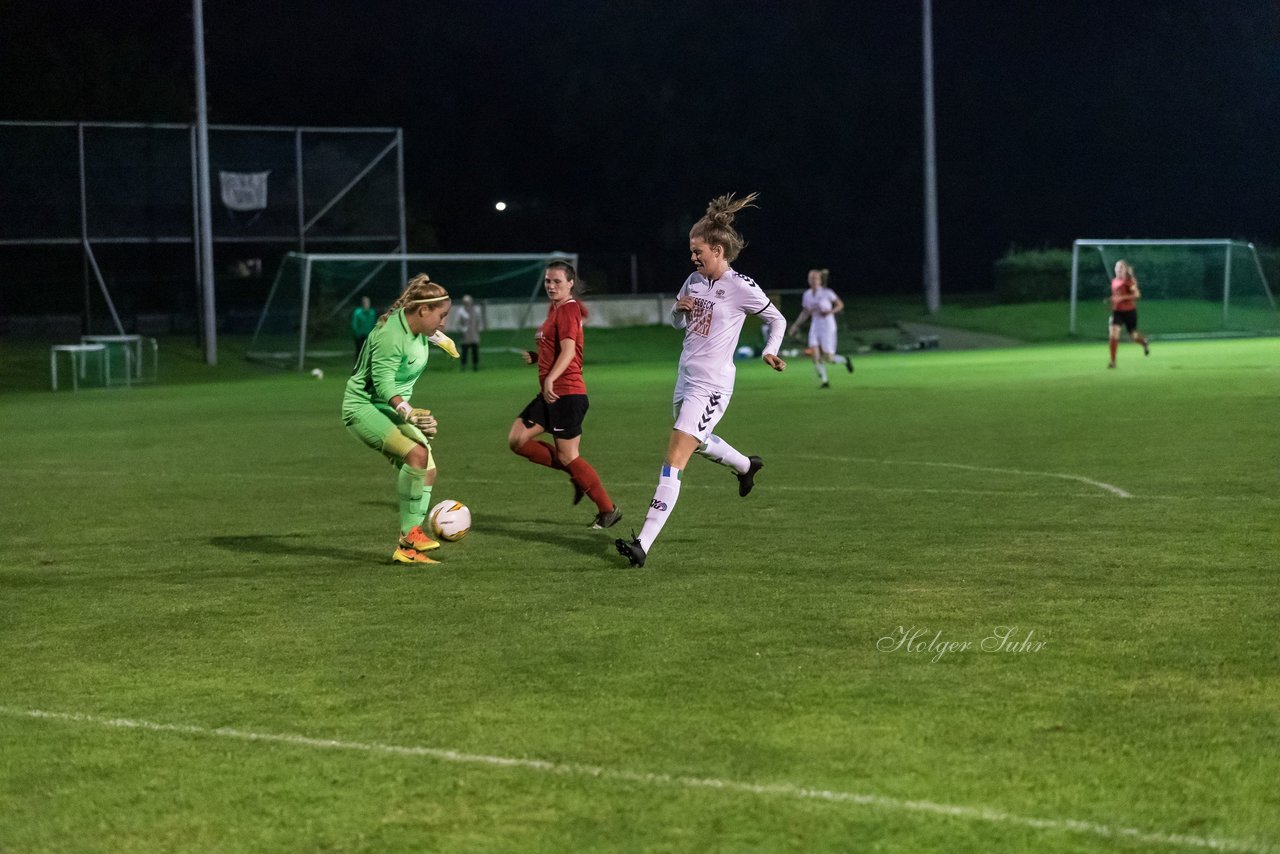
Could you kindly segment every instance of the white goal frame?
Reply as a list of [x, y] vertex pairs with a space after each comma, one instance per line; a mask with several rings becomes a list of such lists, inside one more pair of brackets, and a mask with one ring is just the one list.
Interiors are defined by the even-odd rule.
[[[389, 264], [400, 264], [400, 280], [407, 281], [409, 264], [454, 261], [504, 261], [523, 262], [564, 260], [578, 269], [579, 257], [577, 253], [552, 251], [531, 253], [376, 253], [308, 253], [290, 252], [282, 259], [280, 269], [291, 259], [302, 264], [301, 288], [301, 306], [297, 370], [304, 370], [307, 353], [307, 331], [309, 319], [312, 269], [315, 262], [349, 262], [378, 264], [345, 295], [339, 306], [344, 305], [356, 295], [380, 272]], [[280, 282], [279, 272], [273, 283], [255, 329], [253, 340], [257, 340]], [[543, 291], [543, 284], [539, 280], [530, 293], [530, 307]]]
[[[1080, 251], [1081, 247], [1097, 249], [1101, 255], [1103, 247], [1126, 246], [1176, 246], [1223, 247], [1225, 255], [1223, 286], [1223, 326], [1227, 329], [1229, 314], [1231, 279], [1231, 263], [1233, 250], [1245, 250], [1252, 259], [1273, 310], [1278, 308], [1264, 272], [1254, 244], [1250, 242], [1227, 239], [1079, 239], [1073, 241], [1070, 298], [1070, 333], [1074, 335], [1077, 331], [1077, 311], [1079, 283]], [[1102, 262], [1106, 270], [1105, 255]], [[1110, 279], [1111, 271], [1107, 269], [1107, 275]]]

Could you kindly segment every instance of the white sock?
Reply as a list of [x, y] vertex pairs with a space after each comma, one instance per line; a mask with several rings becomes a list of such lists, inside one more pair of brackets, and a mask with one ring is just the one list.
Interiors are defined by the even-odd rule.
[[824, 362], [818, 361], [815, 364], [815, 369], [822, 383], [828, 382], [828, 378], [826, 366]]
[[834, 354], [830, 357], [830, 361], [837, 364], [845, 364], [848, 360], [842, 355], [838, 354]]
[[731, 468], [743, 475], [748, 471], [750, 464], [747, 457], [716, 435], [711, 434], [705, 443], [696, 451], [699, 455], [712, 461]]
[[641, 531], [638, 536], [641, 546], [647, 552], [660, 533], [676, 503], [680, 491], [682, 470], [665, 465], [661, 469], [659, 481], [649, 508]]

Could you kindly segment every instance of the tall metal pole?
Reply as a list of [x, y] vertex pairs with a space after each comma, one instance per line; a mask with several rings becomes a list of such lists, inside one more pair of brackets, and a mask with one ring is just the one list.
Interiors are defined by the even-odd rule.
[[[407, 254], [406, 203], [404, 186], [404, 151], [403, 128], [397, 128], [395, 136], [397, 159], [398, 204], [399, 224], [399, 241], [398, 252], [402, 255]], [[406, 260], [401, 260], [399, 283], [401, 288], [408, 278], [408, 268]]]
[[217, 364], [217, 347], [215, 294], [211, 215], [211, 200], [204, 42], [202, 0], [193, 0], [193, 14], [196, 94], [197, 105], [196, 128], [200, 232], [199, 236], [206, 360], [211, 367]]
[[924, 144], [925, 206], [925, 243], [924, 282], [926, 306], [929, 314], [936, 314], [940, 307], [940, 283], [937, 193], [934, 105], [932, 17], [932, 0], [922, 0], [923, 26]]
[[[193, 124], [189, 129], [189, 155], [191, 170], [192, 233], [195, 292], [198, 300], [202, 300], [202, 266], [199, 235], [201, 221], [198, 158], [197, 151], [196, 130]], [[197, 324], [195, 342], [198, 346], [202, 343], [201, 324]]]
[[[77, 123], [78, 139], [80, 206], [80, 232], [82, 247], [88, 245], [87, 213], [87, 198], [85, 152], [84, 123]], [[82, 250], [82, 262], [84, 282], [84, 316], [82, 322], [82, 334], [93, 334], [91, 311], [88, 253]]]
[[296, 202], [298, 234], [298, 250], [301, 254], [306, 252], [305, 189], [304, 182], [302, 138], [302, 128], [295, 128], [295, 153], [296, 191], [297, 197]]

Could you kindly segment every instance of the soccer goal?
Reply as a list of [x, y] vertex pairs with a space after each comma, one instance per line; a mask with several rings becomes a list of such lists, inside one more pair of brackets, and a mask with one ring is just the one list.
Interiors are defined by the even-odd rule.
[[1070, 333], [1083, 329], [1087, 335], [1105, 335], [1110, 308], [1110, 285], [1116, 260], [1125, 259], [1134, 270], [1143, 297], [1139, 303], [1140, 327], [1144, 332], [1166, 338], [1280, 334], [1280, 314], [1257, 251], [1252, 243], [1227, 239], [1141, 240], [1102, 240], [1080, 239], [1073, 242], [1070, 302]]
[[283, 258], [259, 316], [247, 358], [303, 369], [307, 364], [354, 360], [351, 315], [366, 295], [380, 314], [401, 294], [408, 279], [422, 272], [447, 288], [457, 305], [465, 294], [471, 296], [481, 312], [490, 348], [495, 338], [513, 346], [518, 333], [510, 331], [536, 326], [535, 304], [543, 292], [543, 276], [547, 262], [562, 259], [577, 267], [579, 257], [571, 252], [494, 254], [335, 254], [289, 253]]

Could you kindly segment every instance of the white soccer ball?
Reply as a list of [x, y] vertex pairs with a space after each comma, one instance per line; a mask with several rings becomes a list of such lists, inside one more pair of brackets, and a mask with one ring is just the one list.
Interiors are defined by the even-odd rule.
[[324, 377], [324, 373], [322, 369], [318, 367], [311, 369], [310, 375], [314, 378], [321, 381]]
[[467, 506], [456, 500], [449, 499], [440, 502], [433, 507], [429, 514], [429, 525], [432, 536], [441, 540], [452, 542], [462, 539], [469, 531], [471, 527], [471, 512]]

